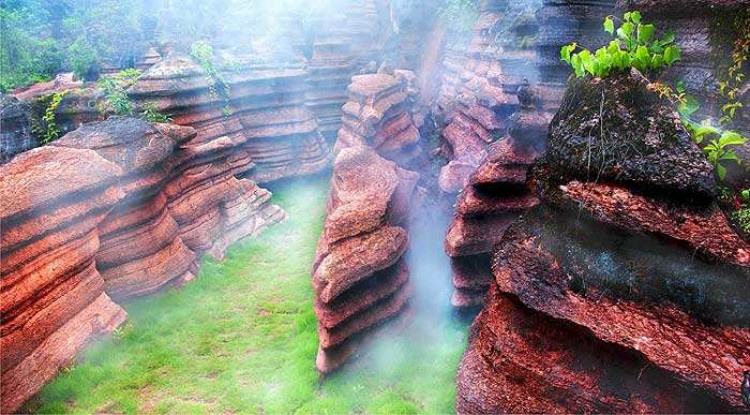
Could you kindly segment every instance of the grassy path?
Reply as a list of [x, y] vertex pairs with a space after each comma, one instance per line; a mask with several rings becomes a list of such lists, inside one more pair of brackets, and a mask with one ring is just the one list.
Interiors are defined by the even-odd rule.
[[204, 259], [199, 277], [184, 288], [133, 301], [124, 305], [129, 315], [129, 322], [112, 336], [101, 340], [87, 348], [73, 367], [65, 370], [28, 405], [27, 410], [44, 413], [91, 413], [95, 412], [160, 413], [207, 413], [230, 412], [253, 413], [452, 413], [455, 394], [454, 373], [464, 347], [466, 323], [444, 319], [437, 339], [425, 344], [396, 334], [379, 341], [347, 370], [322, 381], [314, 368], [317, 340], [309, 272], [324, 216], [328, 180], [323, 178], [307, 182], [291, 183], [275, 190], [274, 200], [288, 212], [289, 221], [266, 232], [258, 239], [244, 241], [231, 248], [222, 263]]

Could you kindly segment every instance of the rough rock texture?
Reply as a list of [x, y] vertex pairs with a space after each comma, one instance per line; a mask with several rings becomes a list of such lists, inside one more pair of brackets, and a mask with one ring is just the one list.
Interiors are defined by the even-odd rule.
[[486, 290], [490, 283], [489, 256], [493, 247], [501, 238], [506, 228], [525, 210], [537, 205], [538, 201], [526, 186], [527, 172], [541, 150], [545, 147], [547, 126], [550, 118], [541, 108], [529, 83], [525, 82], [517, 89], [519, 104], [517, 111], [505, 120], [509, 125], [507, 137], [493, 143], [487, 149], [487, 156], [466, 181], [466, 185], [458, 198], [454, 218], [447, 232], [445, 247], [452, 264], [454, 291], [451, 302], [455, 307], [468, 307], [482, 304]]
[[228, 138], [197, 146], [190, 144], [197, 134], [192, 128], [161, 124], [154, 125], [131, 118], [112, 117], [106, 121], [87, 124], [50, 145], [24, 153], [2, 167], [0, 177], [0, 199], [2, 203], [2, 282], [0, 297], [3, 319], [0, 325], [2, 357], [2, 410], [11, 412], [32, 395], [64, 365], [68, 363], [85, 343], [95, 335], [111, 331], [125, 319], [125, 312], [111, 300], [147, 294], [169, 285], [194, 279], [198, 254], [206, 251], [220, 258], [227, 245], [240, 238], [253, 235], [284, 218], [283, 210], [267, 202], [271, 194], [247, 179], [238, 179], [235, 175], [246, 171], [251, 164], [234, 154]]
[[[507, 230], [493, 250], [492, 268], [494, 280], [485, 309], [474, 324], [470, 343], [459, 370], [457, 408], [460, 413], [515, 412], [739, 412], [745, 410], [740, 393], [743, 372], [750, 367], [750, 245], [734, 232], [712, 198], [713, 173], [689, 138], [684, 139], [669, 113], [669, 104], [650, 96], [647, 86], [636, 73], [605, 79], [573, 82], [550, 128], [548, 152], [531, 170], [543, 204], [527, 212]], [[621, 136], [639, 150], [634, 155], [628, 147], [599, 146], [611, 163], [596, 176], [581, 159], [580, 142], [596, 144], [603, 135], [598, 123], [589, 122], [591, 133], [582, 136], [578, 121], [608, 119], [607, 94], [626, 93], [613, 112], [649, 128], [634, 126], [622, 118], [605, 128], [605, 137]], [[603, 116], [569, 117], [579, 110]], [[648, 159], [654, 147], [663, 156], [658, 160]], [[654, 123], [652, 117], [661, 112], [663, 123]], [[602, 88], [598, 94], [586, 94], [590, 88]]]
[[228, 93], [222, 91], [222, 87], [205, 75], [203, 68], [187, 57], [174, 57], [161, 62], [143, 74], [135, 85], [128, 90], [129, 95], [138, 102], [154, 102], [161, 113], [171, 114], [174, 123], [194, 127], [199, 135], [193, 142], [203, 144], [222, 137], [228, 137], [239, 152], [247, 152], [249, 171], [251, 161], [255, 165], [247, 177], [258, 182], [265, 182], [287, 177], [318, 172], [329, 164], [329, 147], [319, 132], [316, 118], [305, 105], [305, 95], [309, 87], [306, 81], [307, 73], [300, 67], [277, 68], [273, 65], [250, 62], [240, 62], [241, 70], [222, 72], [228, 86]]
[[703, 391], [685, 387], [666, 371], [654, 366], [637, 352], [601, 342], [581, 329], [549, 318], [543, 314], [529, 309], [503, 294], [494, 282], [488, 293], [487, 303], [471, 327], [470, 346], [465, 355], [457, 377], [459, 392], [456, 405], [459, 413], [685, 413], [726, 412], [729, 408]]
[[319, 371], [326, 373], [333, 371], [343, 363], [352, 351], [353, 342], [360, 333], [399, 313], [409, 297], [408, 270], [402, 257], [407, 249], [408, 235], [404, 227], [419, 176], [379, 156], [371, 148], [360, 146], [343, 148], [336, 157], [326, 220], [317, 251], [313, 271], [313, 285], [316, 293], [315, 308], [319, 323], [320, 345], [316, 365]]
[[0, 181], [1, 219], [3, 224], [0, 305], [3, 317], [0, 326], [0, 354], [2, 370], [2, 395], [0, 403], [3, 412], [12, 412], [32, 395], [64, 365], [72, 359], [84, 343], [96, 335], [109, 332], [125, 320], [125, 312], [110, 300], [104, 290], [104, 280], [95, 266], [95, 257], [100, 245], [97, 228], [111, 210], [125, 195], [117, 185], [120, 168], [88, 150], [47, 147], [30, 151], [1, 168]]
[[336, 153], [343, 148], [358, 146], [366, 146], [375, 149], [380, 156], [393, 161], [402, 166], [408, 166], [421, 152], [419, 131], [411, 112], [413, 101], [418, 92], [413, 85], [414, 76], [411, 71], [397, 70], [392, 74], [371, 74], [354, 76], [349, 87], [349, 100], [343, 107], [343, 125], [338, 134], [338, 139], [334, 149]]
[[641, 74], [634, 69], [629, 73], [611, 76], [604, 80], [584, 78], [573, 80], [549, 131], [549, 148], [536, 167], [543, 171], [545, 181], [554, 186], [575, 179], [591, 181], [608, 181], [622, 184], [645, 191], [664, 193], [675, 192], [698, 198], [709, 198], [713, 196], [716, 186], [713, 169], [682, 124], [672, 104], [662, 99]]
[[2, 124], [2, 128], [0, 131], [0, 163], [6, 162], [16, 154], [26, 151], [39, 145], [38, 140], [31, 132], [31, 110], [28, 104], [18, 100], [18, 99], [9, 95], [2, 95], [0, 98], [0, 120]]
[[438, 101], [439, 112], [447, 125], [442, 132], [443, 152], [450, 161], [441, 171], [439, 181], [442, 190], [449, 193], [457, 193], [466, 186], [469, 177], [487, 154], [487, 147], [496, 140], [505, 136], [512, 124], [509, 116], [519, 109], [519, 100], [516, 95], [521, 87], [534, 91], [537, 89], [536, 52], [530, 46], [538, 31], [533, 5], [496, 0], [480, 2], [480, 16], [474, 27], [474, 36], [461, 60], [450, 48], [445, 54], [443, 83]]

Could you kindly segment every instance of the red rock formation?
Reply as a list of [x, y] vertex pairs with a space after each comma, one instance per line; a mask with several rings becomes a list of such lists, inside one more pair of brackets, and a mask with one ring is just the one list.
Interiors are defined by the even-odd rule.
[[94, 151], [49, 147], [28, 151], [1, 168], [0, 181], [1, 219], [3, 224], [0, 305], [3, 318], [0, 327], [0, 352], [2, 371], [2, 396], [0, 402], [3, 412], [12, 412], [32, 395], [64, 365], [70, 361], [84, 344], [98, 334], [108, 333], [125, 320], [125, 312], [110, 300], [104, 289], [104, 280], [95, 266], [95, 257], [100, 245], [97, 227], [125, 194], [117, 185], [117, 179], [121, 172], [118, 166], [100, 157]]
[[410, 112], [417, 90], [412, 86], [413, 74], [409, 71], [395, 71], [394, 75], [384, 74], [373, 74], [354, 76], [349, 87], [349, 100], [343, 107], [343, 126], [339, 132], [334, 152], [347, 147], [367, 146], [376, 150], [378, 154], [403, 166], [409, 165], [421, 152], [419, 131]]
[[510, 137], [498, 141], [487, 147], [488, 155], [468, 179], [466, 186], [458, 198], [455, 215], [446, 235], [445, 249], [451, 259], [455, 291], [450, 302], [457, 307], [468, 307], [481, 305], [491, 280], [489, 256], [494, 245], [500, 241], [506, 229], [524, 211], [538, 204], [538, 200], [526, 186], [527, 171], [537, 157], [546, 140], [546, 127], [550, 119], [537, 109], [531, 91], [526, 91], [521, 107], [517, 113], [508, 118]]
[[251, 62], [241, 62], [242, 71], [222, 71], [228, 87], [228, 96], [224, 96], [221, 85], [211, 85], [219, 81], [212, 80], [198, 64], [186, 57], [174, 57], [161, 62], [143, 74], [135, 85], [128, 90], [128, 94], [138, 102], [153, 102], [162, 113], [170, 114], [176, 124], [194, 127], [199, 135], [190, 143], [196, 147], [223, 137], [230, 139], [233, 146], [247, 153], [246, 170], [251, 170], [250, 161], [255, 165], [248, 177], [256, 182], [265, 182], [293, 176], [314, 173], [323, 169], [329, 164], [329, 149], [319, 131], [315, 117], [305, 106], [305, 95], [308, 89], [306, 72], [300, 68], [283, 69]]
[[[450, 160], [441, 171], [439, 181], [441, 189], [448, 193], [456, 193], [466, 186], [468, 179], [486, 155], [489, 144], [504, 136], [509, 126], [507, 117], [518, 109], [517, 90], [526, 76], [536, 82], [535, 55], [533, 51], [519, 47], [525, 37], [533, 37], [536, 27], [533, 18], [533, 11], [526, 10], [527, 5], [512, 5], [503, 1], [484, 1], [480, 7], [480, 16], [474, 28], [475, 35], [466, 51], [464, 61], [451, 58], [445, 79], [441, 92], [440, 105], [448, 124], [442, 133], [444, 152]], [[451, 68], [450, 62], [458, 61], [462, 66], [456, 75], [449, 75], [457, 70]], [[454, 90], [455, 96], [449, 96]]]
[[326, 221], [319, 243], [313, 270], [313, 284], [316, 294], [315, 308], [319, 323], [320, 346], [316, 363], [318, 370], [325, 373], [335, 370], [348, 358], [358, 334], [399, 313], [409, 297], [408, 271], [402, 257], [407, 249], [408, 237], [404, 224], [408, 214], [418, 175], [380, 157], [369, 147], [355, 146], [342, 149], [336, 158]]
[[[549, 150], [532, 168], [533, 180], [542, 197], [543, 204], [527, 212], [507, 230], [493, 251], [493, 285], [484, 310], [476, 321], [470, 343], [459, 370], [457, 408], [459, 413], [496, 412], [738, 412], [744, 410], [739, 386], [750, 363], [747, 351], [750, 347], [750, 245], [734, 232], [712, 198], [713, 172], [692, 141], [669, 113], [669, 104], [660, 100], [639, 74], [633, 73], [604, 79], [573, 82], [550, 129]], [[581, 141], [600, 152], [594, 157], [580, 151]], [[614, 136], [629, 146], [605, 145]], [[597, 126], [584, 135], [577, 128], [584, 125]], [[641, 128], [628, 124], [639, 119]]]
[[131, 118], [112, 117], [106, 121], [88, 124], [48, 146], [27, 152], [3, 166], [0, 178], [1, 219], [3, 224], [0, 300], [3, 318], [0, 325], [2, 357], [2, 410], [13, 411], [32, 395], [64, 365], [68, 363], [82, 346], [95, 335], [111, 331], [124, 320], [126, 313], [109, 298], [121, 299], [151, 293], [163, 287], [192, 279], [197, 266], [197, 253], [207, 251], [220, 258], [227, 245], [241, 238], [257, 234], [267, 226], [284, 219], [284, 212], [267, 202], [271, 194], [247, 179], [235, 177], [252, 167], [243, 152], [238, 154], [228, 137], [197, 146], [190, 145], [197, 135], [192, 128], [163, 124], [154, 125]]

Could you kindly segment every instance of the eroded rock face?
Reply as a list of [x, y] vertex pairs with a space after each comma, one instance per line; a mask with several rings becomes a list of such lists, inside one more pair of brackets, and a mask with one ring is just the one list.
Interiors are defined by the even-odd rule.
[[247, 152], [249, 171], [251, 159], [254, 166], [248, 177], [257, 182], [266, 182], [282, 178], [313, 173], [322, 170], [329, 162], [329, 149], [319, 130], [315, 117], [305, 105], [305, 95], [308, 89], [307, 74], [298, 63], [287, 68], [282, 68], [250, 62], [241, 62], [242, 71], [223, 71], [227, 86], [226, 91], [205, 75], [204, 69], [188, 57], [177, 56], [160, 62], [144, 73], [127, 93], [138, 102], [153, 102], [160, 112], [172, 115], [174, 123], [194, 127], [198, 133], [194, 143], [207, 143], [222, 137], [228, 137], [237, 148]]
[[404, 166], [409, 165], [421, 152], [419, 131], [410, 111], [415, 97], [418, 92], [413, 86], [414, 74], [409, 71], [398, 70], [391, 74], [380, 73], [354, 76], [349, 87], [349, 100], [343, 107], [343, 125], [338, 134], [338, 138], [334, 151], [338, 152], [342, 148], [357, 146], [366, 146], [375, 149], [380, 156]]
[[550, 119], [531, 103], [527, 102], [510, 118], [513, 126], [509, 132], [510, 136], [494, 143], [487, 148], [488, 155], [467, 180], [467, 184], [458, 198], [455, 215], [446, 235], [445, 251], [451, 258], [455, 291], [450, 302], [457, 307], [469, 307], [482, 304], [487, 289], [491, 281], [489, 263], [489, 257], [493, 247], [501, 238], [507, 228], [524, 211], [537, 205], [539, 200], [527, 187], [527, 172], [545, 145], [546, 138], [542, 132]]
[[[550, 128], [548, 152], [532, 169], [532, 179], [543, 201], [508, 228], [492, 252], [493, 284], [484, 310], [475, 323], [469, 347], [459, 370], [458, 412], [720, 412], [745, 410], [739, 388], [744, 371], [750, 366], [747, 351], [750, 344], [750, 246], [733, 231], [712, 196], [713, 173], [688, 137], [684, 137], [670, 115], [669, 104], [651, 96], [647, 82], [634, 73], [597, 80], [588, 79], [573, 82]], [[600, 138], [625, 137], [639, 152], [616, 146], [602, 146]], [[569, 114], [593, 112], [592, 106], [601, 108], [585, 130]], [[617, 94], [618, 87], [625, 96], [608, 116], [606, 106], [608, 92]], [[590, 144], [602, 152], [589, 163], [581, 142]], [[598, 122], [613, 116], [619, 120], [603, 131]], [[603, 168], [593, 170], [594, 160], [605, 161]], [[589, 87], [601, 88], [598, 94], [586, 94]], [[633, 370], [633, 366], [648, 369], [649, 374]], [[650, 110], [639, 113], [631, 105]], [[660, 112], [662, 123], [653, 121]], [[529, 395], [529, 387], [540, 391]]]
[[649, 86], [649, 81], [634, 69], [629, 73], [611, 76], [604, 80], [584, 78], [573, 80], [549, 131], [550, 146], [537, 167], [546, 182], [557, 184], [565, 183], [573, 179], [615, 182], [645, 191], [658, 192], [675, 192], [698, 198], [710, 198], [714, 195], [716, 186], [713, 169], [682, 124], [674, 107]]
[[342, 149], [335, 160], [331, 193], [328, 205], [326, 222], [319, 243], [313, 270], [313, 285], [316, 293], [315, 308], [319, 323], [320, 346], [316, 363], [318, 370], [325, 373], [335, 370], [348, 358], [360, 333], [399, 313], [409, 299], [408, 272], [403, 256], [408, 246], [408, 234], [404, 227], [419, 176], [377, 155], [375, 151], [367, 147], [355, 146]]
[[27, 152], [3, 167], [0, 176], [0, 199], [2, 203], [2, 276], [0, 338], [2, 366], [2, 392], [1, 405], [4, 411], [13, 412], [54, 375], [61, 366], [68, 363], [85, 343], [97, 335], [110, 332], [125, 320], [125, 312], [111, 300], [104, 290], [104, 280], [95, 265], [95, 257], [100, 245], [97, 228], [116, 204], [125, 196], [116, 183], [121, 171], [118, 166], [100, 157], [92, 150], [46, 147]]
[[267, 202], [271, 194], [249, 180], [235, 177], [252, 166], [244, 153], [237, 154], [227, 137], [201, 145], [191, 145], [197, 134], [192, 128], [163, 124], [153, 125], [137, 119], [113, 117], [105, 121], [88, 124], [48, 146], [24, 153], [2, 167], [0, 182], [2, 205], [2, 290], [0, 294], [3, 315], [0, 342], [2, 346], [2, 410], [13, 411], [38, 390], [95, 335], [110, 332], [126, 318], [123, 310], [112, 301], [145, 294], [193, 279], [199, 254], [206, 251], [220, 258], [227, 245], [243, 237], [252, 236], [285, 217], [280, 208]]

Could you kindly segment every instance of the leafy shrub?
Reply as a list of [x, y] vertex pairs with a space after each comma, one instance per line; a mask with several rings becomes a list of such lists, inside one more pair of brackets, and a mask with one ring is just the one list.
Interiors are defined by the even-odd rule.
[[608, 45], [593, 52], [574, 43], [562, 47], [560, 54], [562, 60], [570, 64], [574, 70], [577, 77], [583, 77], [587, 74], [597, 77], [604, 77], [614, 72], [621, 72], [633, 67], [644, 73], [660, 69], [666, 66], [671, 66], [681, 59], [681, 49], [674, 44], [675, 37], [671, 33], [660, 39], [655, 39], [656, 29], [654, 25], [644, 23], [639, 11], [625, 13], [620, 27], [615, 30], [614, 16], [610, 16], [604, 19], [604, 30], [615, 37]]
[[169, 123], [172, 119], [168, 116], [159, 112], [155, 104], [151, 102], [143, 104], [139, 117], [140, 118], [146, 121], [154, 123]]
[[37, 10], [24, 2], [5, 1], [0, 3], [0, 92], [6, 92], [14, 88], [48, 80], [61, 66], [63, 59], [56, 41], [48, 36], [44, 30], [44, 19], [38, 14]]
[[134, 116], [134, 106], [127, 95], [126, 90], [136, 82], [141, 73], [139, 70], [131, 69], [122, 71], [113, 77], [104, 77], [98, 80], [98, 84], [104, 93], [105, 102], [99, 106], [99, 112], [104, 116], [107, 112], [112, 112], [116, 115], [127, 116]]
[[[743, 145], [748, 142], [748, 138], [735, 131], [722, 131], [705, 120], [699, 124], [688, 122], [687, 126], [697, 144], [702, 145], [704, 153], [709, 161], [714, 167], [720, 180], [724, 180], [726, 176], [727, 170], [723, 163], [733, 161], [740, 165], [740, 160], [733, 149], [730, 147], [735, 146]], [[703, 145], [705, 141], [707, 144]]]
[[63, 98], [69, 91], [63, 90], [41, 97], [40, 102], [46, 105], [41, 120], [32, 117], [32, 126], [31, 130], [32, 134], [39, 138], [41, 144], [47, 144], [59, 138], [62, 132], [56, 122], [56, 112], [62, 102]]
[[100, 70], [100, 58], [96, 51], [84, 39], [79, 39], [68, 48], [69, 62], [76, 77], [81, 80], [88, 81], [92, 81], [98, 79]]
[[103, 118], [109, 113], [122, 116], [135, 116], [137, 111], [138, 118], [151, 122], [166, 123], [171, 121], [170, 117], [159, 112], [155, 104], [150, 102], [143, 104], [139, 112], [126, 93], [127, 89], [136, 83], [138, 78], [141, 74], [140, 70], [130, 68], [122, 71], [114, 76], [101, 78], [98, 82], [103, 91], [105, 100], [99, 106], [99, 111]]

